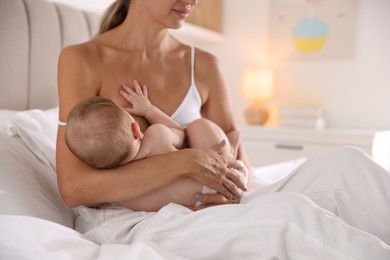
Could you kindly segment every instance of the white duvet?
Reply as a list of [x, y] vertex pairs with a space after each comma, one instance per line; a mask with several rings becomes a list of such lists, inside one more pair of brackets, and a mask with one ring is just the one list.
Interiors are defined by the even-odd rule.
[[[302, 259], [390, 259], [389, 247], [375, 237], [347, 226], [331, 214], [318, 208], [305, 198], [296, 194], [276, 193], [271, 195], [256, 199], [246, 205], [240, 207], [230, 206], [215, 207], [193, 213], [177, 205], [170, 204], [155, 215], [146, 218], [134, 227], [133, 215], [129, 212], [104, 223], [99, 229], [115, 234], [115, 239], [101, 244], [93, 243], [89, 239], [102, 239], [101, 230], [88, 233], [87, 237], [71, 229], [49, 221], [25, 216], [0, 216], [0, 231], [8, 236], [1, 240], [1, 259]], [[305, 212], [300, 211], [300, 207], [305, 207]]]
[[[78, 209], [79, 215], [75, 218], [74, 212], [66, 207], [60, 199], [55, 181], [55, 174], [50, 162], [38, 158], [22, 139], [0, 133], [0, 259], [168, 259], [344, 259], [390, 259], [390, 247], [375, 236], [349, 226], [327, 210], [320, 208], [310, 200], [301, 194], [289, 192], [281, 192], [263, 196], [255, 192], [243, 198], [242, 204], [221, 206], [194, 212], [175, 204], [169, 204], [156, 213], [135, 212], [121, 207], [105, 206], [98, 210], [82, 207]], [[254, 183], [255, 189], [284, 177], [294, 167], [303, 160], [299, 160], [271, 167], [254, 169]], [[73, 220], [76, 220], [76, 231], [73, 226]]]

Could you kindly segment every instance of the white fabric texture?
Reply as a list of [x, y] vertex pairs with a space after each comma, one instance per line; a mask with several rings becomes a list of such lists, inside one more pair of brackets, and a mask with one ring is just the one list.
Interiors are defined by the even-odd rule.
[[0, 231], [2, 232], [0, 236], [0, 259], [8, 259], [50, 260], [54, 259], [63, 260], [97, 260], [95, 259], [104, 260], [146, 260], [163, 260], [167, 259], [174, 260], [181, 260], [185, 259], [151, 242], [146, 241], [140, 242], [135, 242], [129, 245], [123, 244], [108, 244], [99, 245], [90, 241], [77, 231], [55, 223], [34, 217], [9, 215], [0, 215]]
[[[211, 208], [194, 213], [178, 205], [170, 204], [129, 232], [129, 218], [122, 218], [121, 223], [128, 240], [122, 244], [106, 242], [100, 246], [74, 230], [40, 219], [22, 216], [0, 216], [0, 231], [10, 236], [0, 238], [1, 247], [0, 259], [193, 259], [297, 259], [301, 260], [342, 259], [387, 259], [390, 255], [390, 248], [374, 236], [348, 226], [328, 211], [322, 209], [301, 194], [284, 192], [258, 197], [250, 202], [239, 207], [232, 205]], [[16, 244], [14, 239], [19, 239]], [[304, 212], [299, 211], [304, 208]]]
[[[84, 235], [97, 243], [118, 243], [131, 244], [135, 242], [152, 242], [171, 252], [189, 259], [341, 259], [387, 259], [390, 255], [390, 248], [382, 241], [372, 235], [349, 226], [340, 219], [330, 212], [319, 207], [306, 197], [297, 193], [282, 192], [271, 194], [267, 196], [256, 196], [245, 204], [214, 207], [199, 211], [195, 213], [181, 206], [171, 203], [152, 216], [145, 216], [144, 220], [135, 225], [130, 211], [115, 215], [115, 209], [110, 213], [114, 214], [99, 226], [89, 231]], [[94, 211], [99, 215], [99, 211]]]
[[263, 194], [282, 191], [292, 191], [302, 193], [312, 200], [321, 207], [330, 211], [341, 217], [346, 223], [364, 231], [374, 234], [380, 238], [388, 244], [390, 244], [390, 173], [377, 164], [365, 153], [359, 149], [350, 147], [346, 148], [336, 149], [323, 155], [315, 157], [302, 165], [286, 178], [279, 182], [265, 187], [259, 191]]
[[58, 115], [58, 107], [46, 110], [41, 110], [37, 109], [22, 111], [17, 113], [10, 119], [11, 123], [11, 130], [14, 134], [19, 136], [25, 143], [28, 148], [43, 162], [51, 166], [55, 169], [55, 156]]
[[372, 157], [376, 159], [374, 160], [380, 165], [386, 169], [390, 170], [390, 131], [383, 131], [375, 134], [372, 150]]
[[[105, 207], [103, 211], [84, 208], [76, 223], [76, 228], [82, 229], [82, 222], [91, 223], [85, 219], [99, 219], [103, 221], [83, 230], [88, 238], [97, 243], [132, 243], [136, 241], [151, 241], [184, 257], [200, 259], [235, 259], [239, 258], [252, 259], [323, 259], [390, 259], [390, 217], [389, 213], [390, 197], [389, 191], [390, 183], [390, 174], [372, 162], [370, 158], [357, 149], [345, 148], [309, 160], [284, 179], [278, 183], [266, 186], [242, 199], [242, 204], [215, 207], [193, 213], [182, 206], [171, 204], [163, 208], [156, 214], [133, 217], [134, 212], [123, 209]], [[102, 214], [109, 217], [102, 218]], [[213, 241], [212, 247], [208, 244]]]
[[[0, 133], [0, 214], [25, 215], [44, 219], [58, 223], [65, 226], [73, 228], [74, 220], [74, 211], [65, 205], [59, 193], [55, 171], [48, 165], [39, 160], [25, 145], [19, 138], [10, 136], [4, 133]], [[0, 236], [6, 234], [0, 232]]]
[[11, 126], [10, 122], [10, 118], [14, 116], [18, 111], [14, 110], [0, 109], [0, 132], [9, 132], [9, 130]]

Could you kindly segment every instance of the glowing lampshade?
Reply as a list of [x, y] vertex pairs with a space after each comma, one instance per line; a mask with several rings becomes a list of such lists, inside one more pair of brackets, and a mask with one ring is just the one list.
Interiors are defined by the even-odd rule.
[[245, 112], [245, 118], [249, 124], [264, 124], [268, 118], [269, 114], [268, 109], [263, 105], [262, 99], [272, 97], [274, 93], [274, 80], [273, 71], [269, 69], [260, 68], [256, 67], [252, 67], [243, 69], [242, 78], [242, 94], [244, 97], [253, 100]]
[[243, 69], [242, 82], [242, 93], [245, 98], [253, 99], [258, 97], [263, 98], [267, 98], [272, 97], [274, 93], [273, 84], [273, 71], [269, 69], [265, 69], [253, 67]]

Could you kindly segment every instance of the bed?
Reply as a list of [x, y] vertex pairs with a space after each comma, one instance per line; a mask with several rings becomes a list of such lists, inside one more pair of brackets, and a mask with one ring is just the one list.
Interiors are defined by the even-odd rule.
[[[256, 198], [256, 190], [285, 177], [306, 159], [302, 158], [274, 165], [252, 169], [254, 192], [244, 197], [246, 205], [235, 212], [233, 216], [229, 205], [193, 212], [179, 205], [169, 204], [158, 212], [136, 212], [117, 206], [109, 206], [96, 209], [84, 207], [70, 208], [64, 204], [58, 190], [55, 171], [55, 146], [58, 110], [57, 105], [56, 68], [58, 54], [64, 46], [84, 41], [93, 36], [99, 21], [98, 15], [80, 11], [64, 5], [50, 3], [43, 0], [0, 0], [0, 77], [1, 81], [0, 110], [0, 259], [344, 259], [390, 259], [390, 246], [374, 236], [347, 226], [329, 212], [321, 209], [304, 197], [296, 194], [282, 193]], [[305, 207], [305, 212], [300, 211], [300, 205]]]

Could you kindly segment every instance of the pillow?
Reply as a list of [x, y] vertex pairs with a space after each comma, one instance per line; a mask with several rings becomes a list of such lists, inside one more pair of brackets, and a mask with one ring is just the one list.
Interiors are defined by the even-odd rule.
[[0, 109], [0, 132], [9, 132], [10, 126], [11, 128], [10, 122], [10, 118], [15, 115], [15, 114], [19, 112], [19, 111], [14, 110]]
[[37, 109], [22, 111], [17, 113], [10, 118], [11, 126], [11, 132], [21, 138], [25, 144], [41, 161], [55, 169], [56, 162], [55, 161], [55, 155], [58, 120], [58, 107], [46, 110], [41, 110]]
[[259, 167], [252, 167], [252, 191], [256, 190], [262, 187], [279, 181], [284, 178], [300, 165], [308, 159], [305, 157], [301, 157], [296, 159]]
[[55, 172], [53, 168], [39, 160], [24, 144], [18, 136], [11, 136], [5, 133], [0, 133], [0, 210], [0, 214], [5, 215], [23, 215], [45, 219], [54, 222], [73, 228], [74, 219], [75, 215], [72, 209], [67, 206], [62, 199], [59, 192]]

